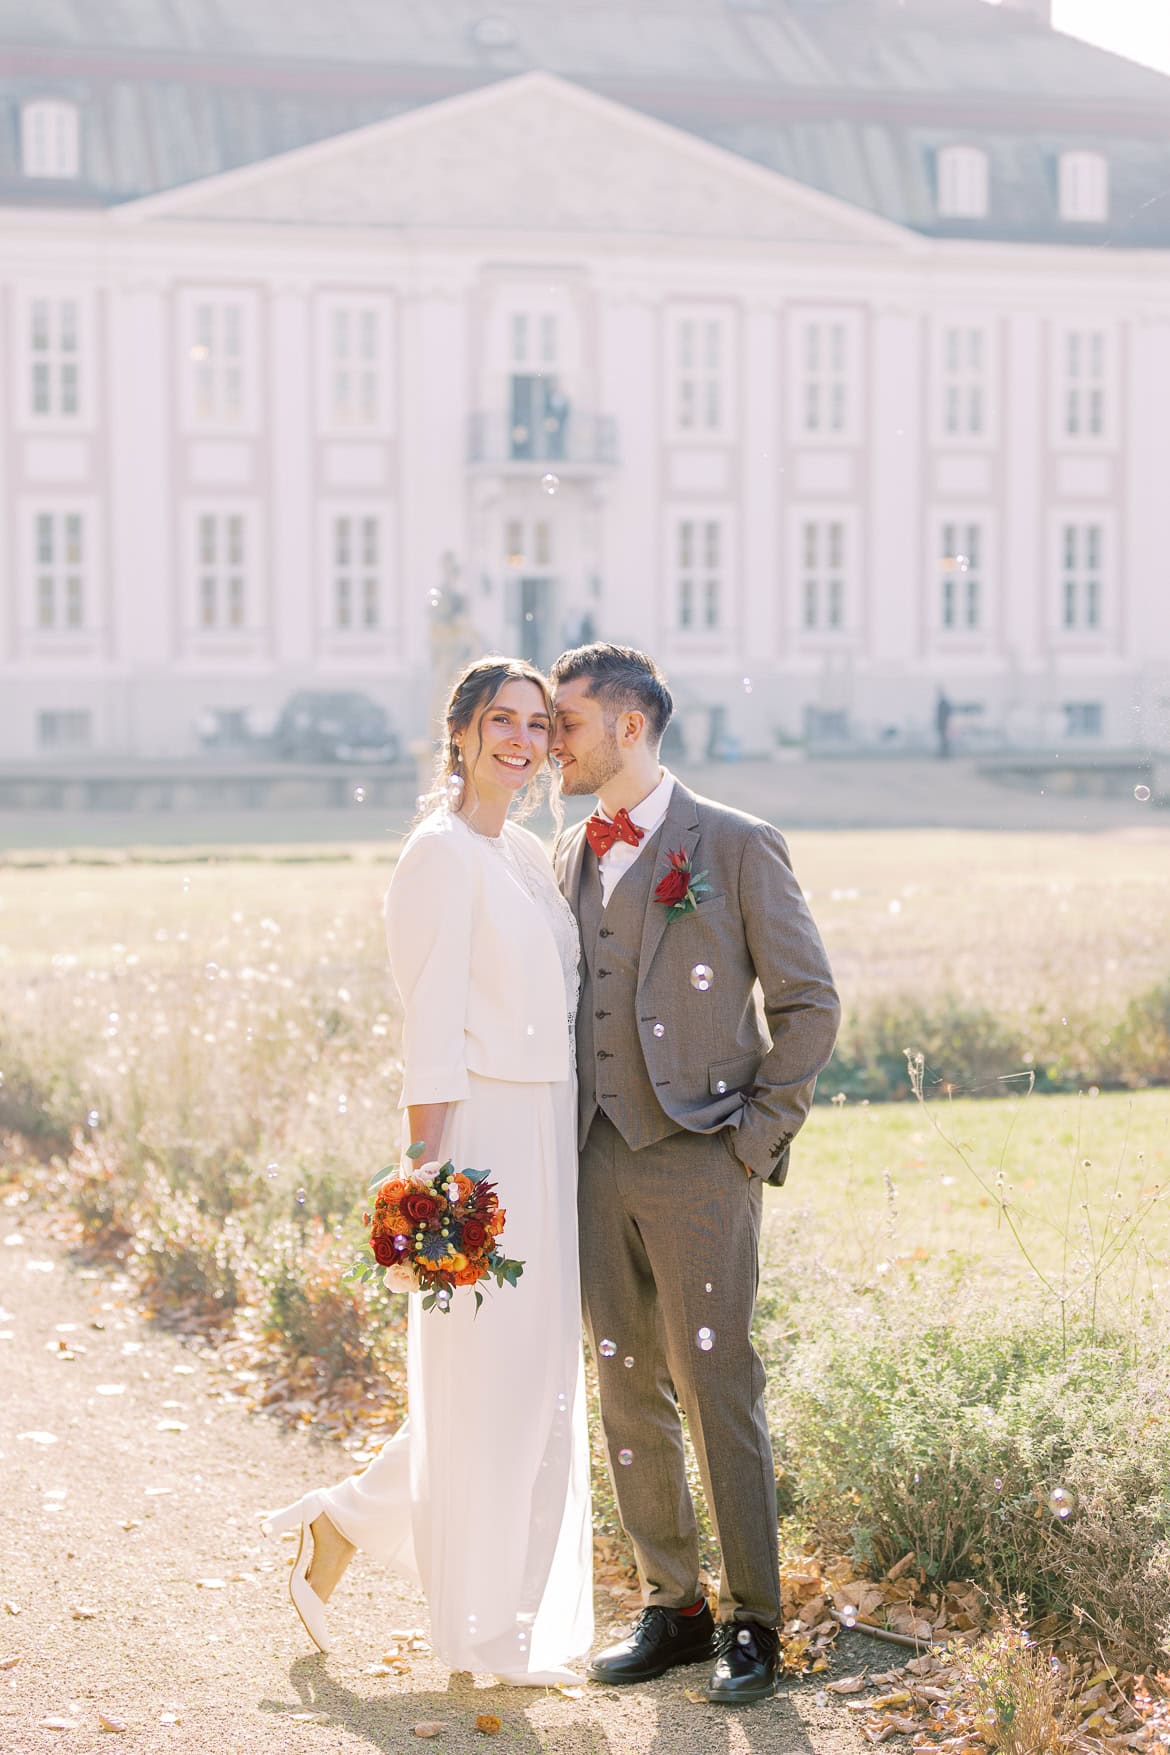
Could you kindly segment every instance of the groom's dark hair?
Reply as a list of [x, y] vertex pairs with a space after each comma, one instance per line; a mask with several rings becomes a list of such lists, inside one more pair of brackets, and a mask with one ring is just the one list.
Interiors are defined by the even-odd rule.
[[651, 658], [639, 650], [606, 642], [595, 642], [565, 651], [551, 666], [550, 681], [554, 690], [558, 684], [585, 678], [589, 678], [588, 694], [601, 700], [612, 718], [622, 711], [639, 710], [645, 714], [652, 744], [656, 749], [673, 713], [673, 699], [664, 677]]

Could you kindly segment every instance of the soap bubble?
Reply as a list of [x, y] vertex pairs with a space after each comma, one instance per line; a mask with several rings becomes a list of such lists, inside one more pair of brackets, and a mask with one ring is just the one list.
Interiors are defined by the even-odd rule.
[[623, 1466], [629, 1466], [633, 1461], [633, 1451], [628, 1448], [622, 1448], [618, 1454], [619, 1463]]
[[307, 1197], [305, 1189], [302, 1187], [297, 1189], [295, 1197], [297, 1205], [304, 1205]]
[[623, 1362], [626, 1369], [630, 1369], [634, 1367], [635, 1361], [634, 1356], [626, 1356]]
[[652, 1033], [657, 1038], [662, 1038], [665, 1034], [665, 1026], [660, 1022], [654, 1024]]
[[840, 1614], [842, 1624], [847, 1628], [855, 1627], [858, 1617], [858, 1611], [857, 1606], [851, 1603], [845, 1603], [842, 1607]]
[[696, 1341], [700, 1350], [707, 1352], [712, 1351], [715, 1341], [714, 1331], [709, 1326], [701, 1326], [697, 1332]]
[[600, 1342], [599, 1351], [602, 1357], [606, 1358], [610, 1358], [615, 1355], [617, 1350], [616, 1345], [611, 1339], [604, 1339]]
[[554, 473], [548, 472], [542, 476], [540, 485], [545, 493], [550, 496], [555, 495], [560, 485], [560, 477]]
[[1048, 1495], [1048, 1506], [1053, 1515], [1062, 1521], [1066, 1520], [1071, 1514], [1074, 1508], [1074, 1496], [1067, 1488], [1057, 1486]]
[[701, 963], [694, 966], [690, 973], [690, 983], [697, 991], [704, 992], [708, 991], [712, 984], [714, 977], [713, 971], [710, 966]]
[[743, 1628], [736, 1635], [737, 1641], [740, 1645], [745, 1647], [751, 1643], [752, 1635], [749, 1629]]
[[742, 688], [744, 693], [750, 695], [753, 689], [752, 679], [746, 676], [742, 678]]
[[353, 796], [354, 802], [359, 805], [365, 802], [366, 795], [366, 791], [364, 787], [359, 786], [354, 788]]
[[1136, 801], [1141, 802], [1148, 802], [1151, 797], [1151, 789], [1147, 786], [1143, 784], [1139, 784], [1134, 789], [1134, 796]]
[[266, 1175], [268, 1179], [275, 1179], [279, 1170], [279, 1164], [275, 1161], [270, 1161], [266, 1167]]
[[95, 1128], [99, 1125], [100, 1119], [99, 1112], [95, 1109], [91, 1109], [87, 1115], [87, 1123], [90, 1128]]

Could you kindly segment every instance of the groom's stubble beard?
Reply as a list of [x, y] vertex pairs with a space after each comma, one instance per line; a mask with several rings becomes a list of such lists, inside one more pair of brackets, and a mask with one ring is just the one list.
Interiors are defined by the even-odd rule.
[[621, 771], [623, 764], [616, 736], [615, 724], [607, 724], [603, 740], [585, 756], [576, 758], [569, 774], [561, 770], [560, 781], [562, 792], [568, 796], [596, 795]]

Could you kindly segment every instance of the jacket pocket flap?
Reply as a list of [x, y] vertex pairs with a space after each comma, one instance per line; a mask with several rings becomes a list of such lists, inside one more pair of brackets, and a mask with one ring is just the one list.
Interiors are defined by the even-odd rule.
[[709, 1064], [709, 1089], [712, 1094], [722, 1095], [729, 1091], [746, 1087], [754, 1083], [761, 1057], [758, 1053], [742, 1053], [732, 1058]]

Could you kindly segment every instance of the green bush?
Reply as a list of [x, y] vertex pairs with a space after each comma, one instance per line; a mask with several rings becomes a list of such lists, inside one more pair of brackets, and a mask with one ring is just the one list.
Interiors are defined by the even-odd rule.
[[315, 1358], [324, 1382], [331, 1384], [342, 1378], [364, 1379], [377, 1368], [375, 1337], [379, 1330], [402, 1337], [405, 1313], [395, 1324], [389, 1301], [345, 1281], [341, 1277], [354, 1255], [353, 1247], [330, 1236], [317, 1220], [304, 1227], [283, 1226], [269, 1241], [269, 1251], [260, 1269], [268, 1324], [291, 1356]]
[[208, 1212], [185, 1190], [173, 1188], [155, 1166], [147, 1166], [137, 1205], [137, 1235], [133, 1250], [135, 1274], [144, 1293], [164, 1309], [179, 1306], [209, 1318], [227, 1317], [242, 1300], [249, 1247], [241, 1220]]
[[1032, 1613], [1083, 1621], [1138, 1668], [1165, 1661], [1170, 1574], [1170, 1367], [1153, 1335], [1136, 1358], [1133, 1335], [1097, 1334], [1093, 1343], [1063, 1340], [1058, 1323], [957, 1301], [948, 1312], [939, 1286], [922, 1284], [845, 1313], [815, 1338], [799, 1341], [772, 1379], [776, 1427], [786, 1433], [785, 1468], [808, 1530], [831, 1546], [851, 1546], [857, 1563], [884, 1569], [909, 1551], [925, 1574], [939, 1582], [969, 1576], [1004, 1600], [1023, 1597]]

